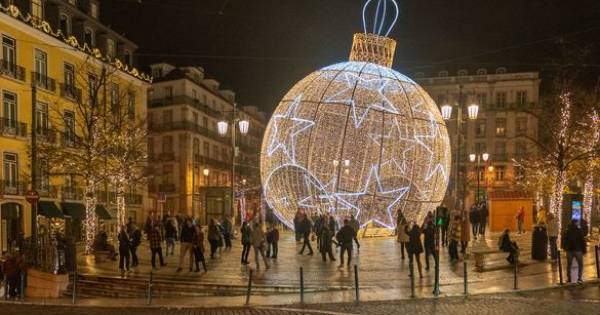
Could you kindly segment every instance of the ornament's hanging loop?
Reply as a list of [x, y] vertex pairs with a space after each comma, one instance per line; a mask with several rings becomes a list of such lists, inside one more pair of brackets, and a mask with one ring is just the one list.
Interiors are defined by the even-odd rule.
[[[399, 7], [396, 0], [377, 0], [377, 6], [375, 11], [375, 15], [373, 25], [373, 34], [385, 36], [387, 37], [394, 27], [398, 19], [399, 15]], [[383, 33], [383, 30], [386, 25], [385, 24], [386, 18], [388, 14], [387, 9], [388, 5], [388, 1], [391, 1], [395, 9], [394, 19], [387, 29], [385, 33]], [[368, 33], [367, 28], [367, 9], [373, 0], [368, 0], [365, 4], [363, 8], [363, 29], [365, 34]]]

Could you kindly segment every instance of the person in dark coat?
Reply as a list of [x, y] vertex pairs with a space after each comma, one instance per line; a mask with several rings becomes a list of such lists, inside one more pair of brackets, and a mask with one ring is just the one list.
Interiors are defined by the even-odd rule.
[[250, 252], [251, 244], [251, 229], [248, 222], [244, 221], [241, 228], [241, 241], [243, 249], [242, 248], [241, 263], [244, 264], [248, 264], [248, 257]]
[[568, 227], [566, 232], [562, 240], [562, 247], [567, 253], [567, 275], [569, 284], [571, 281], [571, 272], [573, 258], [577, 260], [578, 268], [578, 284], [582, 284], [583, 262], [583, 257], [586, 253], [587, 249], [584, 233], [578, 224], [578, 220], [573, 220]]
[[413, 221], [405, 228], [407, 233], [409, 237], [408, 248], [407, 246], [407, 251], [409, 255], [409, 262], [411, 266], [416, 259], [420, 278], [423, 278], [422, 271], [422, 265], [420, 259], [420, 255], [423, 251], [423, 246], [421, 242], [421, 231], [418, 225]]
[[130, 237], [128, 233], [125, 225], [123, 225], [118, 235], [119, 247], [119, 257], [120, 255], [119, 263], [119, 267], [123, 276], [126, 270], [130, 272], [130, 252], [131, 244]]
[[232, 224], [229, 218], [225, 216], [225, 218], [221, 225], [222, 227], [222, 233], [226, 249], [231, 249], [232, 247], [231, 240], [233, 228]]
[[344, 263], [344, 253], [347, 252], [348, 259], [347, 261], [347, 265], [350, 266], [352, 257], [353, 243], [355, 236], [355, 231], [350, 225], [348, 219], [344, 220], [344, 226], [337, 232], [336, 238], [338, 242], [341, 249], [340, 252], [340, 263], [339, 267], [342, 267]]
[[300, 242], [300, 241], [302, 237], [301, 225], [304, 217], [303, 213], [299, 210], [296, 213], [296, 214], [293, 221], [294, 225], [295, 236], [296, 242]]
[[208, 238], [210, 246], [210, 255], [211, 259], [215, 259], [215, 254], [218, 248], [221, 241], [221, 233], [218, 227], [215, 219], [211, 219], [209, 224], [208, 227]]
[[131, 224], [130, 227], [129, 233], [131, 237], [131, 244], [130, 250], [132, 261], [132, 262], [131, 266], [134, 267], [138, 266], [139, 262], [137, 254], [137, 250], [141, 242], [142, 235], [140, 230], [139, 230], [135, 224]]
[[469, 215], [469, 219], [471, 224], [472, 232], [475, 241], [476, 239], [477, 241], [477, 236], [479, 232], [480, 214], [480, 213], [479, 209], [477, 205], [473, 205], [470, 210]]
[[429, 256], [433, 256], [434, 264], [436, 259], [435, 242], [435, 226], [433, 213], [429, 212], [423, 224], [422, 229], [424, 236], [425, 258], [426, 262], [426, 266], [425, 270], [429, 271], [430, 267], [429, 260]]
[[310, 235], [312, 230], [312, 226], [311, 222], [307, 216], [306, 215], [300, 224], [300, 226], [301, 232], [303, 236], [303, 245], [299, 254], [302, 255], [306, 247], [308, 247], [309, 253], [308, 255], [313, 255], [313, 251], [312, 247], [310, 243]]
[[437, 207], [436, 212], [437, 212], [437, 216], [436, 221], [441, 222], [440, 230], [442, 246], [448, 246], [448, 237], [447, 237], [450, 218], [450, 216], [448, 208], [443, 204], [441, 206]]
[[273, 224], [270, 228], [266, 235], [267, 243], [266, 257], [271, 257], [269, 258], [277, 259], [278, 250], [279, 232], [276, 225]]
[[177, 229], [175, 226], [176, 219], [170, 219], [166, 221], [165, 229], [166, 249], [166, 256], [169, 256], [169, 254], [174, 255], [175, 242], [177, 241], [177, 233], [178, 235]]
[[321, 239], [320, 246], [320, 250], [322, 257], [322, 258], [325, 263], [327, 255], [329, 256], [330, 261], [335, 261], [335, 259], [333, 253], [333, 248], [332, 246], [334, 241], [333, 240], [334, 232], [329, 228], [329, 224], [325, 224], [321, 230], [321, 234], [320, 239]]
[[200, 272], [199, 264], [202, 263], [203, 268], [206, 273], [207, 271], [206, 263], [204, 255], [205, 250], [204, 247], [204, 239], [205, 237], [201, 227], [199, 226], [195, 226], [196, 233], [195, 233], [193, 241], [193, 248], [195, 260], [195, 272]]
[[489, 212], [487, 205], [485, 201], [480, 202], [479, 213], [479, 234], [483, 237], [485, 237], [485, 231], [486, 229]]
[[156, 256], [160, 257], [159, 258], [160, 266], [162, 267], [166, 266], [163, 259], [162, 250], [162, 238], [159, 225], [155, 223], [154, 227], [149, 230], [147, 235], [149, 242], [151, 253], [151, 260], [152, 268], [156, 270]]
[[509, 229], [505, 229], [499, 240], [499, 249], [503, 251], [504, 252], [509, 252], [509, 256], [505, 259], [511, 264], [515, 264], [516, 262], [516, 257], [518, 253], [519, 248], [516, 242], [510, 240], [510, 231]]

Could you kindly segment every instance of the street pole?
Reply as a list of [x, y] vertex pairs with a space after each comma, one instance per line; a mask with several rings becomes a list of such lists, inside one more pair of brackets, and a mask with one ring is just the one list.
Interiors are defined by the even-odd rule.
[[480, 167], [480, 161], [481, 155], [478, 154], [477, 157], [476, 171], [477, 181], [476, 201], [479, 205], [480, 199], [479, 200], [480, 187], [480, 171], [479, 173]]
[[460, 145], [461, 147], [460, 138], [460, 131], [462, 116], [462, 85], [459, 85], [459, 93], [457, 110], [456, 127], [456, 136], [457, 148], [456, 152], [455, 181], [455, 210], [460, 207], [459, 196], [459, 179], [460, 157]]
[[[36, 122], [37, 92], [36, 87], [36, 83], [34, 78], [32, 78], [32, 102], [31, 107], [32, 111], [31, 116], [31, 148], [32, 146], [31, 155], [31, 190], [36, 190], [36, 178], [37, 174], [36, 170], [37, 166], [37, 145]], [[31, 247], [33, 258], [33, 265], [36, 266], [37, 264], [37, 224], [38, 202], [31, 203], [32, 210], [31, 217]]]
[[232, 135], [231, 139], [232, 151], [231, 176], [231, 197], [230, 195], [231, 201], [231, 214], [233, 217], [233, 223], [235, 226], [236, 222], [235, 197], [234, 184], [235, 186], [235, 174], [236, 140], [236, 102], [233, 105], [231, 131]]
[[193, 159], [195, 157], [192, 157], [192, 197], [191, 203], [192, 209], [192, 218], [195, 218], [196, 213], [195, 212], [196, 208], [195, 207], [195, 196], [196, 192], [195, 175], [196, 171], [195, 162]]

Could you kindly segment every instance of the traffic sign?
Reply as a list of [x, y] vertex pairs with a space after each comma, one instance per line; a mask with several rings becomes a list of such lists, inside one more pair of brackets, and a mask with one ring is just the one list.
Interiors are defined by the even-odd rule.
[[26, 193], [26, 199], [29, 203], [33, 204], [38, 202], [40, 198], [39, 194], [38, 192], [34, 190], [31, 190]]

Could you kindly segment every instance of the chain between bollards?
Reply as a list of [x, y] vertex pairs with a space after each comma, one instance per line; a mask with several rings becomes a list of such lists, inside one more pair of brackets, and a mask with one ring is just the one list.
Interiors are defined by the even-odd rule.
[[147, 295], [147, 304], [150, 305], [151, 305], [152, 301], [152, 295], [153, 277], [153, 273], [151, 270], [148, 284]]
[[252, 277], [253, 271], [254, 270], [250, 269], [249, 274], [247, 290], [246, 299], [246, 305], [249, 305], [250, 301], [251, 289], [252, 281]]
[[76, 304], [77, 302], [77, 271], [74, 271], [73, 276], [72, 294], [72, 304]]
[[302, 305], [304, 302], [304, 280], [303, 271], [303, 267], [300, 267], [300, 301]]
[[354, 269], [355, 287], [355, 302], [358, 303], [359, 303], [360, 298], [359, 287], [358, 268], [357, 265], [354, 265]]
[[415, 292], [415, 288], [414, 269], [414, 265], [411, 258], [411, 260], [409, 263], [410, 275], [411, 293], [411, 298], [415, 298], [416, 297]]
[[463, 258], [463, 279], [464, 291], [464, 295], [468, 295], [468, 276], [467, 263], [466, 259]]
[[599, 246], [597, 245], [595, 245], [595, 260], [596, 264], [597, 278], [600, 278], [600, 269], [599, 252]]
[[563, 270], [562, 265], [561, 252], [559, 249], [557, 252], [558, 263], [559, 277], [560, 284], [561, 286], [564, 284], [563, 279]]

